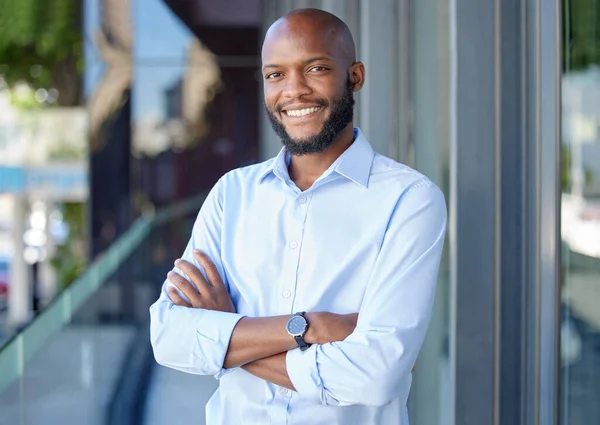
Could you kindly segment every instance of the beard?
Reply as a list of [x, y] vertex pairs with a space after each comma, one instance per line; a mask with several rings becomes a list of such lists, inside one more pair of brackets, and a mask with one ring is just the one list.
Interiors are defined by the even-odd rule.
[[[302, 139], [295, 139], [290, 136], [286, 130], [282, 122], [266, 107], [267, 113], [274, 131], [280, 138], [284, 146], [289, 153], [297, 156], [323, 152], [332, 145], [342, 131], [353, 119], [354, 98], [350, 78], [348, 78], [343, 94], [338, 98], [334, 99], [331, 104], [331, 112], [329, 118], [325, 121], [321, 130], [319, 133]], [[315, 102], [322, 107], [326, 107], [330, 106], [330, 102], [323, 100]]]

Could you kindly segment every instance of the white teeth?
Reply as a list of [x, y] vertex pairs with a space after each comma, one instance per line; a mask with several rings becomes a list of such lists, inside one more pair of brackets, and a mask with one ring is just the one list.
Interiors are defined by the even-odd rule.
[[321, 108], [319, 107], [312, 107], [310, 108], [306, 108], [298, 110], [287, 110], [286, 112], [288, 116], [299, 117], [305, 116], [311, 113], [313, 113], [319, 110]]

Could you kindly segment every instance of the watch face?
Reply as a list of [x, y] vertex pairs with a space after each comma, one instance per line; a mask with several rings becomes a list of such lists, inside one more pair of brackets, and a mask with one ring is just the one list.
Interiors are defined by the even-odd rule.
[[307, 328], [307, 324], [305, 318], [301, 316], [294, 316], [288, 321], [287, 328], [288, 333], [294, 336], [298, 336], [303, 334]]

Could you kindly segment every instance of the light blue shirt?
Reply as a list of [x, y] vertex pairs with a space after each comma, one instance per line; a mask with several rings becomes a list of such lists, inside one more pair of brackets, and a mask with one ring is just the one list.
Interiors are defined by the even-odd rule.
[[[220, 381], [219, 389], [207, 403], [207, 425], [270, 424], [408, 425], [406, 403], [412, 380], [412, 369], [425, 336], [432, 309], [447, 217], [444, 195], [428, 178], [408, 167], [374, 152], [361, 131], [356, 127], [354, 142], [307, 191], [301, 191], [291, 180], [286, 169], [289, 156], [283, 148], [277, 157], [263, 163], [231, 171], [221, 178], [209, 194], [199, 213], [183, 258], [198, 266], [192, 254], [194, 248], [203, 249], [215, 263], [229, 289], [237, 314], [176, 306], [169, 301], [166, 290], [170, 282], [165, 280], [160, 298], [151, 308], [151, 338], [156, 359], [160, 364], [189, 373], [216, 376]], [[300, 311], [325, 311], [342, 314], [360, 312], [356, 330], [344, 341], [312, 346], [304, 352], [294, 348], [286, 354], [287, 373], [298, 392], [291, 391], [260, 379], [240, 368], [225, 371], [222, 366], [232, 332], [238, 320], [244, 316], [270, 316], [294, 313]]]

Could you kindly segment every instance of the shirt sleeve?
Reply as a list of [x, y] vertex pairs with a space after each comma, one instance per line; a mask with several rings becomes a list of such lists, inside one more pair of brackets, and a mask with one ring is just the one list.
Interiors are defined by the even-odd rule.
[[[218, 378], [224, 373], [223, 364], [233, 330], [242, 315], [217, 311], [177, 306], [170, 301], [167, 294], [167, 287], [173, 286], [169, 280], [164, 281], [159, 299], [150, 308], [150, 330], [151, 342], [156, 360], [161, 365], [185, 372], [204, 375], [214, 375]], [[192, 234], [182, 258], [195, 265], [205, 274], [191, 252], [195, 249], [202, 249], [215, 264], [221, 276], [224, 276], [220, 253], [221, 248], [222, 198], [221, 179], [211, 191], [202, 206], [193, 227]], [[172, 269], [190, 281], [177, 267]]]
[[312, 346], [304, 352], [298, 349], [287, 352], [286, 363], [288, 374], [297, 391], [303, 396], [325, 405], [347, 406], [355, 404], [381, 406], [407, 391], [405, 383], [410, 381], [410, 375], [425, 337], [431, 314], [435, 293], [438, 270], [443, 248], [447, 217], [446, 207], [443, 194], [430, 180], [422, 180], [405, 191], [401, 196], [391, 217], [360, 309], [358, 323], [354, 332], [344, 341]]

